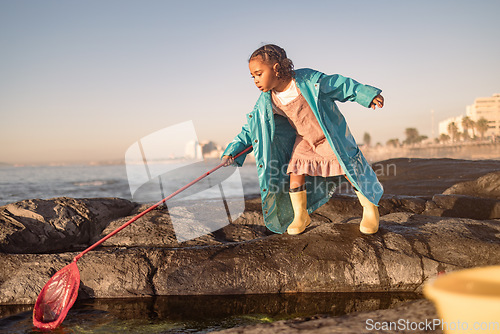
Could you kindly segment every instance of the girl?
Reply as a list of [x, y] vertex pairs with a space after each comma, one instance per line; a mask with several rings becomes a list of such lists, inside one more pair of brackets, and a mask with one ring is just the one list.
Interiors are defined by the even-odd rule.
[[329, 75], [310, 69], [293, 70], [293, 64], [281, 47], [269, 44], [259, 48], [249, 57], [249, 69], [255, 84], [262, 92], [252, 112], [247, 115], [247, 121], [242, 130], [227, 147], [222, 158], [226, 166], [236, 163], [239, 167], [243, 164], [246, 154], [236, 159], [231, 158], [252, 144], [258, 172], [264, 218], [267, 228], [277, 233], [301, 234], [311, 222], [309, 214], [327, 202], [338, 185], [347, 179], [353, 186], [363, 208], [363, 217], [360, 224], [360, 232], [367, 234], [377, 233], [379, 223], [379, 215], [377, 205], [383, 193], [383, 189], [374, 172], [360, 151], [346, 123], [335, 102], [355, 101], [366, 107], [383, 107], [384, 101], [379, 89], [362, 84], [340, 75]]

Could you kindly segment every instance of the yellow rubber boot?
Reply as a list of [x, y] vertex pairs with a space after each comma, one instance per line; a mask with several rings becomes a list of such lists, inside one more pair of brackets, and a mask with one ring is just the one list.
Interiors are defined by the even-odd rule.
[[287, 229], [288, 234], [293, 235], [299, 234], [303, 232], [310, 224], [311, 220], [308, 214], [307, 209], [307, 194], [305, 190], [298, 192], [293, 192], [289, 193], [292, 205], [294, 212], [294, 219]]
[[356, 191], [355, 192], [363, 208], [363, 216], [360, 225], [360, 231], [364, 234], [373, 234], [377, 232], [379, 227], [379, 214], [378, 207], [372, 203], [363, 195], [360, 192]]

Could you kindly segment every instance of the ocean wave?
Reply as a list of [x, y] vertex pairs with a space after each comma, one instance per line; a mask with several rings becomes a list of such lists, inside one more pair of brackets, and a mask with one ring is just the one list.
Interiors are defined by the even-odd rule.
[[118, 181], [110, 180], [91, 180], [93, 181], [88, 181], [74, 182], [73, 185], [76, 186], [81, 187], [85, 187], [100, 186], [113, 184], [117, 182]]

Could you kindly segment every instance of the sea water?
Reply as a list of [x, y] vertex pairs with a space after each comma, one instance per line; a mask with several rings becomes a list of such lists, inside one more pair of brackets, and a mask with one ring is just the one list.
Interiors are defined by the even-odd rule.
[[[48, 199], [56, 197], [90, 198], [117, 197], [141, 202], [158, 201], [162, 199], [153, 187], [144, 187], [138, 199], [132, 197], [125, 165], [119, 164], [115, 165], [77, 165], [55, 166], [0, 166], [0, 206], [26, 199]], [[170, 173], [162, 177], [163, 183], [169, 185], [162, 189], [165, 196], [184, 186], [215, 167], [221, 162], [217, 160], [209, 160], [191, 167], [174, 170]], [[259, 194], [256, 164], [248, 163], [238, 169], [245, 196], [255, 197]], [[213, 173], [225, 174], [237, 167], [223, 167]], [[237, 189], [224, 189], [226, 197], [231, 197]], [[158, 181], [150, 180], [153, 184]]]

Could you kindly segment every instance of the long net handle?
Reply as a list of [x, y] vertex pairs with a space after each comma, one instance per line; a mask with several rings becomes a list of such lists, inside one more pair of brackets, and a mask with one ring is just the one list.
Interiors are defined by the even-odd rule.
[[[170, 199], [191, 186], [217, 170], [223, 166], [224, 166], [225, 162], [221, 162], [218, 166], [207, 172], [183, 187], [179, 189], [173, 193], [134, 217], [109, 234], [98, 241], [83, 251], [74, 258], [73, 261], [74, 262], [78, 261], [81, 257], [101, 244], [105, 241], [113, 236], [132, 223], [149, 212], [153, 210], [163, 203]], [[238, 157], [252, 149], [252, 145], [235, 156], [234, 159], [238, 158]]]

